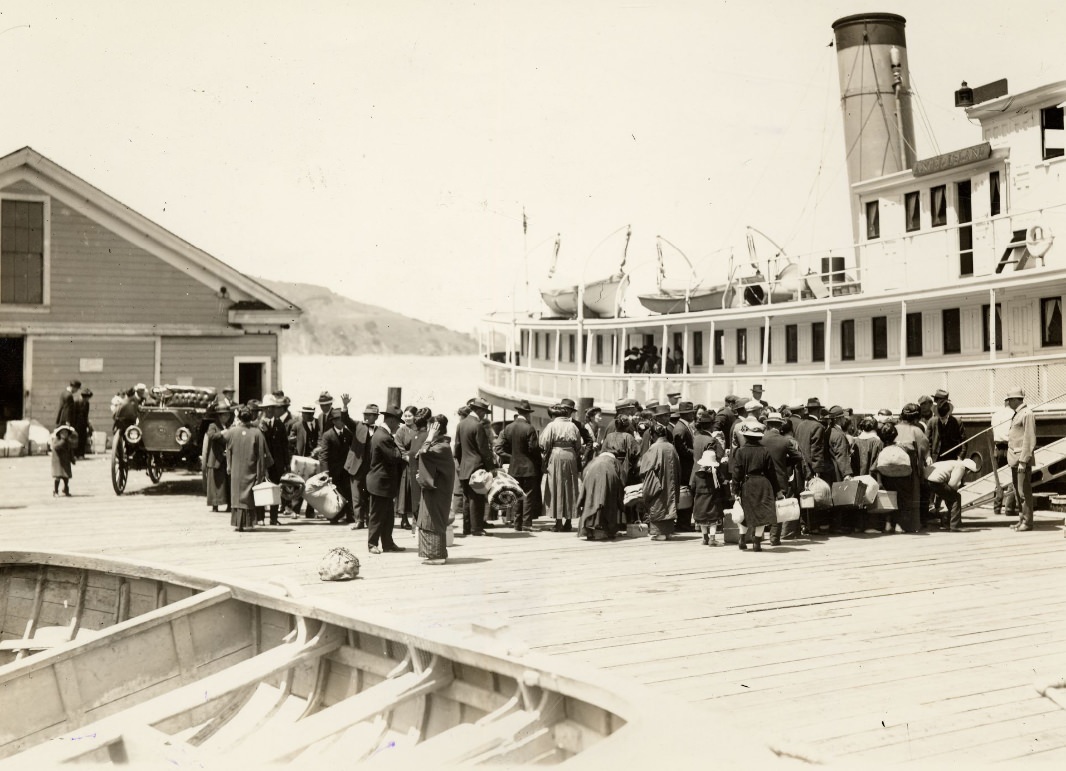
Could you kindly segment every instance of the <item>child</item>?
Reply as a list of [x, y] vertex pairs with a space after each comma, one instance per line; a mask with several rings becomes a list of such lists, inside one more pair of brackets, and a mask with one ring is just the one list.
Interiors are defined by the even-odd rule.
[[77, 434], [70, 425], [64, 424], [57, 427], [53, 433], [51, 442], [52, 452], [52, 473], [54, 480], [53, 497], [59, 496], [60, 479], [63, 483], [63, 494], [69, 497], [71, 494], [69, 488], [69, 480], [72, 476], [72, 466], [75, 461], [75, 454], [77, 446]]

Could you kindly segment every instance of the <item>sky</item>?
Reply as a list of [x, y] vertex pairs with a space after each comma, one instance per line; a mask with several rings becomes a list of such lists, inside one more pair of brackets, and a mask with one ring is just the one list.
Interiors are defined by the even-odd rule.
[[[965, 78], [972, 87], [1006, 76], [1013, 93], [1066, 77], [1064, 4], [1045, 0], [857, 3], [840, 0], [662, 0], [645, 4], [630, 0], [307, 2], [151, 2], [5, 0], [0, 9], [0, 156], [27, 145], [193, 244], [252, 276], [325, 285], [350, 297], [469, 332], [490, 310], [539, 310], [536, 290], [546, 279], [559, 234], [558, 279], [588, 281], [615, 271], [622, 257], [625, 226], [633, 228], [627, 255], [634, 293], [655, 288], [657, 234], [680, 248], [705, 276], [725, 278], [730, 253], [746, 261], [745, 226], [754, 226], [794, 255], [851, 242], [836, 60], [831, 23], [842, 15], [887, 10], [906, 16], [911, 83], [921, 107], [915, 119], [919, 158], [980, 142], [980, 132], [953, 104], [953, 92]], [[666, 274], [683, 279], [688, 268], [668, 246]]]

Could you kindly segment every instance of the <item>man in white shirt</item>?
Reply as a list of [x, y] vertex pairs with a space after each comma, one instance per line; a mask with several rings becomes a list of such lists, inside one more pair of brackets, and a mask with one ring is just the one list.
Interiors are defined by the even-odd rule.
[[1008, 440], [1008, 432], [1010, 424], [1014, 416], [1014, 412], [1004, 399], [1004, 406], [992, 413], [991, 420], [994, 449], [994, 456], [992, 462], [993, 473], [996, 486], [993, 506], [995, 515], [1004, 514], [1012, 517], [1017, 515], [1017, 509], [1013, 486], [1009, 476], [1000, 474], [1000, 470], [1007, 466], [1006, 456]]
[[940, 528], [956, 532], [961, 531], [961, 497], [958, 491], [963, 484], [966, 472], [975, 472], [977, 468], [975, 461], [970, 459], [939, 461], [925, 467], [922, 472], [931, 492], [941, 498], [947, 507], [946, 517], [941, 517]]
[[1025, 395], [1023, 389], [1015, 389], [1007, 393], [1006, 400], [1009, 407], [1015, 411], [1008, 430], [1007, 462], [1011, 470], [1013, 487], [1019, 513], [1019, 522], [1010, 528], [1020, 533], [1033, 530], [1032, 473], [1036, 445], [1035, 426], [1035, 418], [1030, 408], [1024, 403]]

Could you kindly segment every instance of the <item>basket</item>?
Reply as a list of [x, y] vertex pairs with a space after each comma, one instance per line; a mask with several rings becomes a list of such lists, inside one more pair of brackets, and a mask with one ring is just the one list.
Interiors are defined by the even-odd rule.
[[280, 505], [281, 501], [281, 489], [279, 485], [266, 481], [253, 486], [253, 499], [255, 506], [259, 507], [274, 506]]

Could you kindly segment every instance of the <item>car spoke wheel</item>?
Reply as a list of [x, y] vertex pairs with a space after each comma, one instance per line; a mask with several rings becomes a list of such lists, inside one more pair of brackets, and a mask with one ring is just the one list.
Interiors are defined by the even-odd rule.
[[163, 466], [160, 458], [157, 453], [149, 453], [147, 463], [147, 472], [150, 479], [153, 484], [160, 482], [163, 471]]
[[128, 477], [128, 459], [126, 455], [126, 448], [125, 441], [121, 433], [116, 433], [115, 439], [113, 443], [113, 450], [111, 462], [111, 476], [113, 488], [116, 495], [121, 495], [124, 491]]

